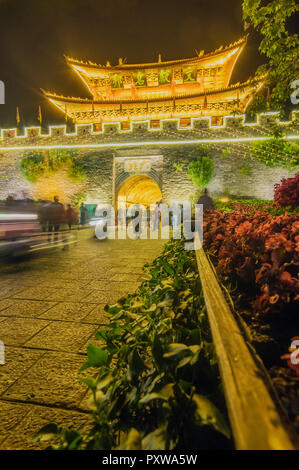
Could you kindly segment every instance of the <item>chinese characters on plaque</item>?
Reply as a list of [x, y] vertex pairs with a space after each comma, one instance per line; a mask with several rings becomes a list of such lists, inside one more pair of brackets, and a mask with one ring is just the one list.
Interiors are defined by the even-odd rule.
[[150, 172], [151, 168], [151, 162], [150, 160], [136, 159], [126, 159], [124, 163], [124, 169], [125, 171], [130, 173], [139, 172]]

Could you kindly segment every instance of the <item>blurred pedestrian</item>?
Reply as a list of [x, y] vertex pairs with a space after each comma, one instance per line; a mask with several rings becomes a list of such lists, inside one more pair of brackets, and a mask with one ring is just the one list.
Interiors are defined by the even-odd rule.
[[38, 211], [37, 209], [38, 214], [39, 222], [41, 226], [43, 232], [47, 232], [49, 231], [48, 227], [49, 221], [49, 207], [51, 203], [50, 201], [40, 200], [38, 204]]
[[68, 204], [67, 207], [65, 215], [66, 223], [67, 223], [70, 230], [71, 230], [72, 226], [72, 225], [76, 224], [78, 220], [76, 211], [75, 210], [71, 205], [72, 204]]
[[87, 218], [87, 210], [83, 202], [82, 201], [80, 208], [80, 225], [83, 226], [86, 224]]
[[58, 241], [58, 234], [60, 227], [60, 226], [65, 220], [65, 212], [63, 204], [59, 203], [59, 198], [56, 196], [54, 196], [54, 202], [51, 203], [49, 207], [49, 225], [48, 229], [50, 233], [54, 230], [54, 241]]
[[158, 203], [157, 203], [154, 210], [152, 214], [152, 226], [154, 231], [159, 229], [160, 219], [161, 215], [160, 210]]

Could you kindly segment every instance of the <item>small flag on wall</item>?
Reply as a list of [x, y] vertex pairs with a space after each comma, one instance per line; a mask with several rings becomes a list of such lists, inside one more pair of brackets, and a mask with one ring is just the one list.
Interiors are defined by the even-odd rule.
[[204, 103], [203, 108], [206, 110], [208, 107], [207, 95], [205, 95], [204, 99]]
[[17, 105], [16, 112], [16, 120], [18, 126], [20, 123], [20, 117], [19, 108]]
[[42, 115], [41, 106], [39, 106], [38, 111], [38, 120], [40, 123], [41, 125], [42, 123]]

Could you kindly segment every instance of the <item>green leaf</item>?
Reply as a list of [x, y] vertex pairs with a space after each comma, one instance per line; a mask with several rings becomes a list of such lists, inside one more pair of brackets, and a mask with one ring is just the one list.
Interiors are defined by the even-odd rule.
[[108, 358], [108, 353], [104, 350], [97, 347], [91, 344], [89, 344], [87, 349], [88, 361], [83, 364], [80, 370], [81, 371], [85, 370], [86, 368], [93, 367], [97, 367], [101, 366], [107, 362]]
[[141, 436], [139, 432], [136, 429], [132, 428], [129, 432], [127, 437], [124, 441], [118, 448], [117, 450], [141, 450]]
[[189, 347], [183, 344], [177, 343], [171, 343], [168, 348], [168, 352], [163, 355], [164, 358], [169, 358], [177, 355], [183, 352], [188, 351], [189, 351]]
[[96, 388], [96, 382], [91, 378], [89, 378], [79, 377], [78, 380], [79, 381], [82, 383], [86, 384], [91, 390], [95, 390]]
[[167, 262], [162, 259], [161, 258], [160, 262], [164, 269], [170, 276], [174, 276], [175, 272], [173, 268], [171, 268], [171, 267]]
[[101, 330], [96, 332], [95, 337], [96, 339], [106, 341], [107, 339], [107, 338], [109, 331], [107, 330]]
[[192, 356], [187, 356], [180, 360], [179, 364], [177, 365], [177, 369], [178, 369], [185, 366], [189, 364], [192, 358]]
[[161, 368], [163, 363], [163, 351], [162, 344], [160, 340], [158, 335], [156, 334], [154, 337], [154, 338], [152, 346], [152, 351], [153, 357], [158, 367]]
[[170, 400], [168, 399], [174, 396], [174, 392], [173, 390], [174, 384], [170, 383], [166, 385], [158, 392], [155, 392], [148, 394], [139, 401], [139, 403], [144, 404], [145, 404], [155, 399], [161, 399], [165, 401], [166, 401]]
[[99, 381], [96, 385], [96, 389], [99, 390], [100, 390], [109, 385], [113, 379], [113, 378], [112, 374], [108, 374], [103, 377]]
[[68, 448], [70, 450], [76, 450], [83, 440], [83, 437], [80, 435], [78, 435], [70, 444]]
[[161, 399], [165, 401], [168, 401], [168, 398], [156, 392], [154, 392], [146, 395], [140, 400], [139, 401], [140, 404], [146, 404], [151, 401], [155, 399]]
[[142, 441], [142, 449], [145, 450], [165, 450], [166, 442], [166, 431], [165, 426], [162, 427], [157, 429], [145, 436]]
[[140, 356], [136, 348], [130, 353], [129, 358], [129, 363], [131, 371], [133, 376], [137, 376], [143, 371], [145, 367], [144, 362]]
[[213, 427], [217, 430], [229, 439], [230, 439], [231, 435], [230, 430], [223, 416], [216, 406], [206, 397], [202, 395], [194, 394], [192, 399], [196, 405], [196, 413], [202, 424], [214, 426]]
[[43, 427], [35, 434], [33, 438], [33, 442], [42, 441], [47, 441], [51, 439], [55, 436], [60, 433], [60, 428], [54, 423], [49, 423]]

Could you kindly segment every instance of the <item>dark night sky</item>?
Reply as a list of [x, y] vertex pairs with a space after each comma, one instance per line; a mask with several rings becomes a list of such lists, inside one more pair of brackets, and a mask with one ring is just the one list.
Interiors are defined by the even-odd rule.
[[[128, 63], [152, 61], [157, 60], [158, 53], [162, 53], [162, 60], [168, 60], [195, 56], [195, 50], [203, 49], [207, 52], [236, 40], [244, 34], [243, 30], [241, 10], [242, 0], [77, 0], [0, 0], [0, 79], [6, 84], [6, 105], [0, 105], [0, 127], [15, 126], [16, 105], [20, 107], [21, 125], [38, 125], [37, 116], [37, 108], [41, 103], [43, 113], [44, 123], [54, 124], [63, 122], [63, 117], [51, 105], [46, 103], [40, 92], [40, 87], [66, 95], [88, 97], [85, 87], [79, 79], [66, 65], [63, 54], [82, 59], [104, 64], [109, 59], [113, 65], [117, 63], [119, 57], [127, 58]], [[239, 60], [238, 65], [232, 78], [233, 82], [245, 80], [255, 72], [257, 65], [262, 62], [257, 50], [257, 38], [252, 33], [246, 48]]]

